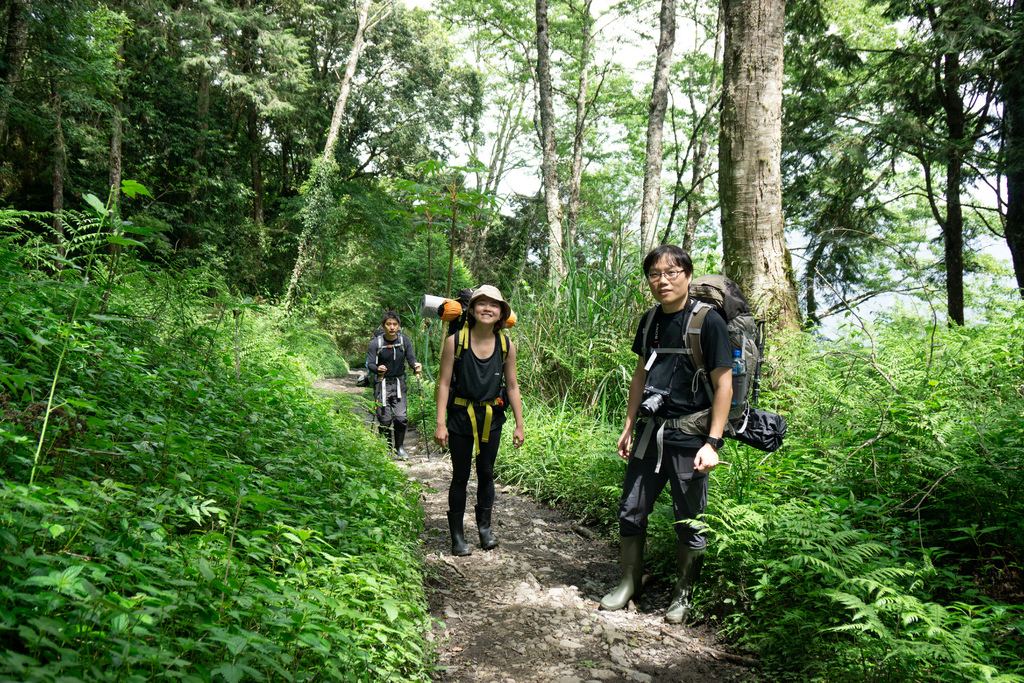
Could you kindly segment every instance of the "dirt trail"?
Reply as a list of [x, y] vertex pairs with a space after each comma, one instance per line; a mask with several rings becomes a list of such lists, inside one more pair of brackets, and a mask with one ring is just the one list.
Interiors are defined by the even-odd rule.
[[[451, 463], [431, 442], [429, 451], [411, 424], [405, 446], [410, 458], [397, 463], [424, 486], [423, 506], [426, 514], [423, 548], [426, 564], [425, 589], [436, 625], [432, 634], [441, 667], [437, 681], [512, 683], [615, 683], [629, 681], [677, 683], [758, 680], [749, 660], [728, 652], [706, 628], [673, 626], [663, 621], [671, 587], [662, 581], [648, 587], [639, 606], [632, 604], [624, 611], [607, 612], [597, 609], [601, 596], [619, 582], [617, 548], [557, 510], [499, 483], [491, 528], [501, 545], [488, 552], [479, 547], [472, 507], [475, 496], [475, 480], [471, 479], [465, 534], [474, 552], [468, 557], [452, 557], [446, 517], [448, 485], [451, 477]], [[354, 376], [317, 382], [317, 388], [359, 395]]]

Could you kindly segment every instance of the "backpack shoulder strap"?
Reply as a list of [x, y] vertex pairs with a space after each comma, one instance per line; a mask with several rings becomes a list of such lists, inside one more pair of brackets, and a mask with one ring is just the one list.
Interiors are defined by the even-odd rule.
[[455, 343], [455, 358], [461, 360], [462, 355], [468, 347], [470, 343], [470, 330], [467, 318], [463, 323], [462, 327], [458, 330]]
[[657, 312], [660, 308], [660, 304], [656, 304], [647, 311], [645, 324], [643, 329], [642, 340], [642, 349], [644, 352], [645, 358], [649, 353], [650, 347], [648, 343], [648, 337], [650, 329]]
[[686, 328], [684, 338], [684, 344], [690, 350], [690, 354], [693, 360], [695, 369], [706, 371], [705, 363], [701, 346], [701, 329], [704, 321], [708, 313], [712, 308], [709, 304], [699, 301], [695, 303]]
[[509, 349], [509, 341], [507, 335], [504, 330], [500, 330], [498, 333], [501, 349], [502, 364], [504, 365], [505, 361], [506, 361]]
[[379, 359], [380, 355], [380, 352], [384, 345], [384, 341], [383, 334], [378, 334], [373, 337], [373, 340], [376, 341], [376, 348], [374, 354], [375, 365], [378, 366], [380, 365]]

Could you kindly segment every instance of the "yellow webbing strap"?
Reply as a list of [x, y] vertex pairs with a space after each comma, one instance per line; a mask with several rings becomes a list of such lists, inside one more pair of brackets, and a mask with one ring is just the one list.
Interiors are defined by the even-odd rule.
[[[497, 398], [490, 401], [480, 402], [474, 402], [464, 398], [454, 397], [453, 404], [466, 407], [470, 420], [473, 429], [474, 441], [476, 448], [476, 453], [479, 454], [481, 449], [481, 442], [485, 443], [489, 442], [489, 435], [493, 414], [492, 406], [497, 405], [501, 405], [501, 399]], [[482, 406], [486, 407], [483, 429], [483, 437], [480, 436], [480, 430], [478, 429], [475, 411], [476, 406]]]
[[470, 329], [467, 321], [459, 331], [455, 353], [456, 357], [461, 358], [462, 352], [469, 347], [470, 341]]

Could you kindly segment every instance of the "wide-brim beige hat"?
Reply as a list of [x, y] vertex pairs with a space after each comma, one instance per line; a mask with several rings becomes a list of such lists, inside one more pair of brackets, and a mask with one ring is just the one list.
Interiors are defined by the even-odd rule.
[[512, 311], [510, 306], [504, 299], [501, 293], [496, 287], [489, 285], [482, 285], [475, 290], [469, 302], [469, 306], [472, 307], [475, 301], [479, 298], [484, 296], [500, 303], [503, 311], [502, 319], [508, 319], [511, 315]]

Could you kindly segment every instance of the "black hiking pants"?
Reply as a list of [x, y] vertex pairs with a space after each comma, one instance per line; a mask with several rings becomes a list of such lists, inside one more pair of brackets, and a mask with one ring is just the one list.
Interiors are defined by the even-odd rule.
[[[465, 512], [467, 500], [467, 490], [472, 466], [475, 443], [473, 435], [462, 435], [449, 432], [449, 447], [452, 460], [453, 476], [448, 495], [449, 511], [460, 514]], [[476, 459], [477, 484], [477, 505], [482, 508], [489, 509], [493, 508], [495, 498], [494, 475], [494, 467], [501, 438], [501, 427], [490, 431], [488, 441], [480, 444], [481, 450]]]
[[676, 535], [679, 542], [697, 550], [705, 548], [706, 542], [702, 524], [695, 519], [707, 506], [708, 475], [694, 471], [694, 460], [698, 449], [674, 447], [667, 444], [664, 446], [660, 472], [655, 472], [658, 460], [656, 453], [649, 452], [643, 460], [632, 455], [628, 463], [618, 515], [621, 536], [636, 536], [646, 532], [649, 517], [659, 496], [666, 484], [670, 484]]

